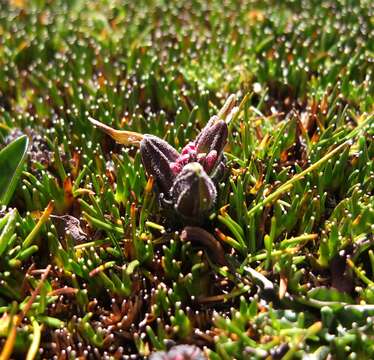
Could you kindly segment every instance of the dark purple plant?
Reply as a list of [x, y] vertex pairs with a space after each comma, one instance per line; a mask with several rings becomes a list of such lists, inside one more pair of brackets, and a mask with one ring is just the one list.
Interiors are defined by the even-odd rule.
[[213, 207], [217, 198], [216, 184], [221, 178], [224, 168], [224, 159], [223, 152], [228, 136], [228, 129], [227, 122], [234, 116], [238, 109], [235, 105], [236, 100], [233, 94], [227, 100], [217, 116], [213, 116], [199, 134], [194, 141], [188, 143], [179, 153], [173, 147], [163, 140], [153, 135], [143, 135], [127, 131], [119, 131], [111, 128], [91, 118], [90, 121], [112, 137], [118, 142], [129, 145], [130, 144], [140, 145], [140, 150], [143, 164], [147, 173], [155, 179], [161, 202], [166, 207], [171, 207], [184, 222], [197, 223], [201, 221]]
[[216, 116], [211, 119], [198, 136], [195, 141], [188, 143], [182, 150], [180, 154], [166, 142], [152, 135], [145, 135], [140, 144], [140, 148], [143, 164], [148, 174], [153, 176], [160, 192], [163, 204], [168, 204], [172, 206], [177, 214], [186, 222], [199, 222], [212, 208], [215, 202], [217, 194], [216, 187], [214, 180], [218, 180], [216, 174], [224, 166], [223, 157], [223, 150], [227, 140], [228, 128], [225, 121]]

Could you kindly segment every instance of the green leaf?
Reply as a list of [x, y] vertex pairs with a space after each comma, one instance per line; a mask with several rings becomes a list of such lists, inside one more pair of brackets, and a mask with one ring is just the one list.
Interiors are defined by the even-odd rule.
[[23, 135], [15, 140], [11, 143], [1, 150], [0, 155], [0, 205], [7, 205], [11, 199], [16, 187], [20, 177], [22, 169], [22, 166], [26, 158], [28, 145], [29, 141], [27, 136]]
[[11, 212], [7, 222], [0, 234], [0, 256], [2, 255], [9, 245], [10, 240], [14, 234], [15, 229], [16, 225], [17, 215], [18, 213], [16, 209], [15, 209], [11, 211]]
[[308, 297], [309, 299], [313, 299], [321, 301], [332, 302], [338, 302], [352, 304], [354, 303], [352, 299], [348, 294], [344, 293], [332, 288], [322, 287], [318, 287], [311, 289], [308, 293]]

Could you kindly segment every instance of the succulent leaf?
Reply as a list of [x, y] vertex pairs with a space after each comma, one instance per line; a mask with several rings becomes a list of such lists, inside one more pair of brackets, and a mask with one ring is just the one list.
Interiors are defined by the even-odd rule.
[[23, 135], [13, 141], [3, 149], [0, 152], [0, 170], [1, 168], [0, 177], [0, 205], [7, 205], [10, 201], [12, 197], [22, 173], [23, 165], [27, 156], [27, 152], [29, 141], [27, 136]]
[[183, 230], [181, 234], [181, 241], [190, 241], [191, 243], [195, 243], [199, 245], [204, 247], [208, 251], [210, 256], [218, 263], [221, 265], [226, 265], [225, 252], [220, 242], [211, 234], [207, 231], [199, 227], [195, 226], [186, 226]]
[[172, 185], [175, 176], [170, 165], [175, 162], [179, 155], [177, 151], [165, 141], [153, 135], [145, 135], [140, 144], [141, 155], [143, 164], [148, 174], [153, 176], [155, 179], [161, 193], [167, 194], [169, 191]]
[[207, 125], [203, 129], [196, 140], [196, 149], [197, 153], [207, 153], [215, 149], [219, 154], [222, 152], [227, 140], [228, 132], [227, 124], [223, 120], [209, 121]]

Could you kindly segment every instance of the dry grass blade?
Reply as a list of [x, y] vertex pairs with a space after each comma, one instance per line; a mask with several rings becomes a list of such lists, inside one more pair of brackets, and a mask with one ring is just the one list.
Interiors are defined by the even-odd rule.
[[118, 143], [123, 144], [129, 146], [133, 145], [135, 146], [139, 146], [143, 138], [143, 135], [135, 132], [122, 130], [117, 130], [110, 127], [96, 120], [91, 117], [88, 117], [89, 121], [96, 127], [100, 128], [101, 130], [110, 136]]

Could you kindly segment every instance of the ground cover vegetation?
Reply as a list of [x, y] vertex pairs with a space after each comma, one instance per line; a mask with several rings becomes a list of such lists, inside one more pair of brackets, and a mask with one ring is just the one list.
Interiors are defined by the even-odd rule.
[[[0, 359], [119, 359], [123, 358], [180, 359], [374, 359], [374, 164], [374, 81], [374, 9], [372, 1], [177, 1], [4, 0], [0, 2]], [[115, 129], [136, 132], [142, 140], [140, 151], [137, 143], [119, 144], [92, 124], [92, 118]]]

